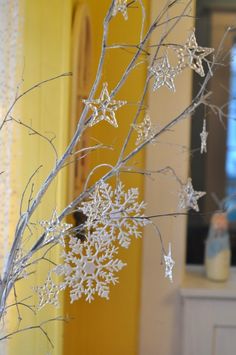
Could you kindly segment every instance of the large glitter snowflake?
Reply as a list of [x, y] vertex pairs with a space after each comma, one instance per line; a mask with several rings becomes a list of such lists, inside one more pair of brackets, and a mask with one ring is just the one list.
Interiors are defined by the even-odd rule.
[[[146, 114], [143, 121], [141, 123], [133, 125], [134, 129], [137, 133], [138, 135], [135, 144], [138, 145], [150, 139], [155, 135], [155, 130], [152, 124], [150, 116], [147, 114]], [[151, 143], [155, 143], [155, 139], [151, 139]]]
[[68, 287], [70, 288], [70, 294], [71, 302], [74, 302], [84, 296], [86, 301], [91, 302], [96, 294], [101, 297], [108, 299], [110, 290], [109, 285], [118, 283], [118, 278], [114, 275], [123, 268], [126, 264], [117, 258], [116, 257], [119, 248], [114, 246], [114, 244], [109, 241], [94, 239], [92, 234], [87, 236], [86, 241], [82, 242], [81, 240], [72, 236], [70, 237], [69, 250], [63, 253], [63, 264], [55, 268], [55, 272], [60, 275], [63, 275], [64, 279], [62, 286], [63, 288]]
[[145, 205], [143, 201], [141, 202], [138, 201], [139, 196], [139, 192], [137, 188], [132, 188], [125, 191], [124, 186], [120, 181], [114, 190], [108, 183], [101, 182], [90, 195], [89, 199], [81, 204], [80, 210], [87, 216], [86, 226], [89, 230], [93, 230], [93, 234], [94, 238], [108, 240], [117, 240], [122, 247], [127, 248], [129, 247], [132, 236], [137, 238], [142, 236], [141, 227], [149, 223], [144, 214]]
[[205, 195], [207, 193], [205, 192], [199, 191], [195, 191], [193, 188], [192, 184], [192, 180], [193, 179], [189, 178], [187, 179], [187, 183], [183, 185], [179, 195], [179, 208], [184, 209], [193, 209], [198, 212], [199, 210], [198, 203], [198, 199]]
[[186, 42], [183, 46], [172, 46], [177, 53], [179, 60], [179, 66], [182, 70], [183, 69], [188, 66], [201, 76], [204, 78], [205, 74], [203, 66], [203, 61], [205, 57], [212, 53], [215, 50], [212, 48], [198, 46], [195, 35], [195, 31], [192, 31], [189, 37]]
[[104, 82], [103, 87], [100, 96], [98, 99], [90, 100], [83, 100], [83, 101], [93, 112], [89, 125], [92, 126], [104, 120], [108, 122], [110, 124], [117, 128], [118, 126], [115, 113], [118, 109], [127, 103], [126, 101], [120, 101], [112, 100], [108, 91], [108, 84]]
[[155, 91], [161, 87], [163, 86], [167, 86], [171, 91], [175, 91], [175, 87], [174, 80], [175, 76], [177, 75], [179, 71], [172, 67], [171, 66], [168, 59], [167, 55], [165, 55], [162, 60], [160, 60], [153, 66], [149, 69], [150, 73], [155, 77], [155, 81], [153, 87], [153, 91]]
[[45, 235], [44, 242], [57, 241], [61, 242], [63, 245], [64, 238], [69, 232], [70, 228], [74, 225], [61, 222], [59, 219], [56, 211], [55, 210], [50, 221], [40, 221], [39, 223], [43, 228], [45, 232]]
[[116, 0], [114, 6], [113, 12], [112, 15], [115, 16], [120, 12], [123, 16], [125, 20], [128, 20], [127, 2], [127, 1], [128, 0]]

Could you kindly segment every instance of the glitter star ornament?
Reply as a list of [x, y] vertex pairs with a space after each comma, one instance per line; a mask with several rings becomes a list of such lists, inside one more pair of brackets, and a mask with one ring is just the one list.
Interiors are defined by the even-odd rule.
[[198, 203], [198, 199], [202, 197], [207, 193], [205, 192], [199, 191], [195, 191], [193, 188], [192, 184], [192, 180], [193, 179], [189, 178], [187, 179], [187, 183], [183, 185], [181, 191], [179, 195], [179, 208], [182, 209], [192, 209], [198, 212], [199, 210]]
[[198, 46], [195, 35], [195, 31], [192, 31], [186, 43], [182, 46], [172, 46], [175, 50], [177, 53], [179, 60], [179, 68], [183, 69], [187, 66], [188, 66], [201, 76], [204, 78], [205, 74], [203, 66], [203, 61], [205, 57], [212, 53], [215, 50], [212, 48]]
[[200, 132], [201, 144], [201, 154], [206, 153], [207, 153], [207, 143], [208, 133], [206, 129], [206, 121], [204, 118], [203, 124], [203, 128], [201, 134]]
[[118, 109], [127, 103], [126, 101], [120, 101], [112, 100], [108, 91], [108, 84], [104, 82], [103, 87], [99, 99], [89, 100], [83, 100], [83, 101], [93, 112], [91, 119], [89, 123], [90, 126], [93, 126], [101, 121], [105, 120], [106, 121], [113, 126], [117, 128], [118, 126], [115, 113]]
[[45, 235], [44, 242], [57, 241], [61, 242], [63, 245], [64, 241], [64, 237], [69, 234], [69, 229], [74, 226], [72, 224], [62, 223], [59, 219], [57, 214], [55, 210], [52, 216], [52, 219], [48, 221], [40, 221], [39, 223], [43, 228], [45, 231]]
[[172, 259], [171, 252], [171, 245], [169, 242], [169, 247], [168, 254], [166, 255], [164, 255], [165, 269], [165, 276], [167, 279], [168, 277], [170, 281], [173, 282], [173, 268], [175, 264], [174, 260]]
[[43, 308], [46, 304], [50, 304], [55, 306], [56, 307], [60, 306], [59, 305], [59, 299], [58, 301], [59, 292], [65, 287], [62, 285], [56, 285], [53, 281], [50, 273], [49, 272], [47, 278], [45, 282], [42, 286], [36, 286], [34, 289], [37, 294], [38, 294], [39, 300], [38, 309], [39, 309]]
[[155, 91], [161, 87], [163, 86], [167, 86], [170, 90], [174, 92], [175, 90], [174, 78], [178, 73], [178, 71], [174, 68], [172, 68], [169, 62], [167, 55], [165, 55], [162, 60], [160, 60], [153, 66], [149, 69], [150, 73], [152, 73], [155, 78], [155, 81], [153, 87], [153, 91]]
[[[151, 119], [149, 115], [147, 114], [146, 114], [143, 121], [139, 124], [134, 124], [133, 127], [135, 131], [136, 131], [138, 135], [135, 144], [138, 145], [144, 142], [155, 135], [155, 131], [152, 125]], [[155, 143], [154, 139], [150, 142]]]
[[123, 16], [125, 20], [128, 20], [127, 2], [127, 1], [128, 0], [116, 0], [114, 6], [113, 12], [112, 15], [115, 16], [120, 12]]

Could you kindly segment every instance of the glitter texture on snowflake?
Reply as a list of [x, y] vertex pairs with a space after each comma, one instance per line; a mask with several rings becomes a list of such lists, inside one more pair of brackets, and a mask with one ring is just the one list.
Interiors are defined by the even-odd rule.
[[178, 74], [178, 71], [174, 68], [172, 68], [169, 62], [167, 55], [165, 55], [163, 59], [158, 61], [155, 65], [150, 68], [149, 70], [153, 75], [155, 77], [155, 81], [153, 87], [153, 91], [155, 91], [161, 87], [163, 86], [167, 86], [171, 91], [175, 91], [174, 77]]
[[198, 46], [195, 35], [195, 31], [192, 31], [186, 43], [182, 46], [170, 46], [174, 48], [177, 53], [179, 60], [179, 66], [182, 70], [183, 69], [187, 66], [188, 66], [201, 76], [204, 78], [205, 74], [202, 61], [206, 58], [205, 57], [212, 53], [215, 50], [212, 48]]
[[56, 273], [64, 276], [63, 288], [68, 287], [70, 288], [70, 294], [71, 302], [73, 302], [84, 296], [86, 301], [91, 302], [96, 294], [103, 298], [109, 299], [110, 284], [114, 285], [118, 282], [118, 278], [114, 275], [123, 268], [126, 264], [114, 256], [118, 253], [118, 248], [114, 246], [114, 244], [109, 241], [102, 240], [98, 241], [94, 239], [92, 234], [87, 236], [86, 241], [82, 242], [81, 240], [74, 237], [70, 237], [69, 250], [64, 252], [63, 255], [64, 263], [55, 269]]
[[116, 0], [114, 6], [113, 12], [112, 15], [115, 16], [120, 12], [123, 16], [125, 20], [128, 20], [127, 2], [127, 1], [128, 0]]
[[[152, 125], [151, 119], [149, 115], [147, 114], [146, 114], [143, 121], [139, 124], [134, 124], [133, 126], [138, 135], [135, 144], [138, 145], [153, 137], [155, 135], [155, 131]], [[151, 140], [151, 143], [155, 143], [155, 139]]]
[[59, 301], [58, 299], [59, 293], [63, 288], [64, 290], [64, 285], [56, 285], [52, 279], [51, 274], [49, 272], [47, 278], [45, 282], [42, 286], [36, 286], [34, 289], [37, 294], [38, 294], [39, 300], [38, 309], [39, 309], [43, 308], [46, 304], [50, 304], [55, 306], [56, 307], [60, 306], [59, 305]]
[[108, 84], [104, 82], [103, 87], [99, 99], [89, 100], [83, 100], [83, 101], [93, 112], [89, 125], [92, 126], [104, 120], [108, 122], [110, 124], [117, 128], [118, 126], [115, 113], [118, 109], [127, 103], [126, 101], [120, 101], [112, 100], [108, 91]]
[[45, 231], [45, 237], [44, 242], [57, 241], [61, 242], [63, 245], [64, 237], [69, 234], [69, 229], [74, 226], [71, 224], [64, 223], [60, 221], [56, 212], [56, 210], [53, 214], [52, 219], [48, 221], [40, 221], [39, 223], [43, 228]]
[[206, 121], [204, 118], [203, 124], [203, 128], [201, 134], [200, 132], [201, 144], [201, 154], [206, 153], [207, 153], [207, 143], [208, 133], [206, 129]]
[[172, 259], [171, 252], [171, 245], [169, 242], [169, 246], [168, 255], [164, 255], [165, 269], [165, 276], [167, 279], [168, 277], [170, 281], [173, 282], [173, 268], [175, 264], [174, 260]]
[[87, 217], [86, 226], [90, 231], [92, 228], [94, 238], [108, 240], [117, 240], [122, 247], [127, 248], [129, 247], [132, 237], [138, 238], [142, 236], [141, 228], [149, 222], [145, 217], [144, 212], [145, 206], [144, 202], [138, 202], [139, 192], [137, 188], [131, 188], [126, 191], [124, 190], [124, 186], [120, 181], [114, 190], [108, 183], [103, 182], [96, 187], [95, 191], [90, 194], [89, 200], [82, 203], [80, 209]]
[[198, 212], [199, 210], [198, 203], [198, 199], [205, 195], [207, 193], [205, 192], [199, 191], [195, 191], [193, 188], [192, 183], [192, 179], [190, 178], [188, 178], [187, 183], [183, 185], [181, 191], [179, 195], [179, 208], [184, 209], [193, 209]]

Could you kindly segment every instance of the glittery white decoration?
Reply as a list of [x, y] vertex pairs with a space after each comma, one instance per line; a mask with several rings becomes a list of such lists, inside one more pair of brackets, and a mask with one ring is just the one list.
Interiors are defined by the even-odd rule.
[[[146, 141], [151, 138], [155, 135], [155, 130], [152, 124], [150, 116], [147, 114], [146, 114], [143, 121], [139, 124], [134, 124], [133, 126], [138, 135], [135, 144], [138, 145]], [[154, 138], [151, 142], [151, 143], [155, 143], [155, 142]]]
[[176, 68], [172, 68], [169, 62], [167, 55], [165, 55], [162, 60], [160, 60], [153, 66], [148, 70], [154, 75], [155, 79], [155, 81], [153, 87], [153, 91], [155, 91], [161, 87], [163, 86], [167, 86], [171, 91], [175, 91], [174, 77], [178, 74], [178, 70]]
[[114, 6], [113, 12], [113, 16], [115, 16], [120, 12], [123, 16], [125, 20], [128, 20], [127, 2], [127, 1], [128, 0], [116, 0]]
[[173, 268], [175, 264], [174, 260], [172, 259], [171, 252], [171, 243], [169, 243], [169, 246], [168, 255], [164, 255], [165, 269], [165, 276], [167, 279], [168, 277], [170, 281], [173, 282]]
[[206, 194], [206, 192], [199, 191], [195, 191], [193, 188], [192, 183], [192, 179], [190, 178], [188, 178], [186, 184], [182, 186], [181, 193], [180, 191], [179, 198], [179, 208], [184, 209], [193, 209], [198, 212], [199, 211], [198, 202], [197, 202], [199, 198], [200, 198]]
[[142, 236], [142, 232], [140, 228], [148, 223], [148, 221], [145, 217], [144, 213], [145, 205], [143, 201], [141, 202], [138, 201], [139, 195], [139, 190], [136, 188], [131, 188], [125, 191], [124, 186], [120, 181], [114, 190], [108, 183], [103, 183], [97, 186], [94, 192], [90, 194], [89, 200], [83, 203], [79, 209], [88, 217], [85, 225], [89, 230], [93, 230], [93, 237], [98, 240], [102, 239], [107, 240], [117, 240], [122, 247], [127, 248], [129, 247], [132, 237], [138, 238]]
[[212, 48], [198, 46], [195, 35], [195, 31], [192, 31], [186, 43], [182, 46], [170, 46], [175, 49], [179, 58], [179, 68], [183, 69], [187, 66], [188, 66], [201, 76], [204, 78], [205, 74], [202, 61], [206, 58], [205, 57], [212, 53], [215, 50]]
[[64, 223], [60, 221], [56, 212], [55, 210], [54, 212], [51, 220], [47, 221], [40, 221], [39, 224], [44, 228], [45, 232], [45, 237], [44, 242], [57, 241], [59, 241], [63, 246], [64, 242], [64, 237], [69, 234], [69, 229], [73, 227], [73, 225], [71, 224]]
[[53, 280], [52, 281], [51, 273], [49, 273], [45, 282], [43, 285], [34, 287], [35, 292], [38, 294], [39, 301], [38, 305], [38, 309], [39, 309], [43, 308], [46, 304], [50, 304], [55, 306], [56, 307], [60, 306], [59, 305], [59, 298], [58, 300], [59, 293], [64, 287], [64, 286], [60, 284], [60, 285], [55, 284]]
[[63, 264], [55, 268], [56, 273], [64, 276], [64, 280], [62, 287], [70, 287], [70, 294], [71, 302], [73, 302], [84, 296], [86, 301], [91, 302], [96, 294], [102, 298], [108, 299], [110, 290], [109, 288], [110, 284], [115, 284], [119, 281], [115, 274], [123, 268], [126, 264], [117, 258], [118, 248], [113, 245], [111, 241], [106, 241], [101, 238], [99, 241], [93, 238], [93, 235], [88, 235], [87, 240], [83, 242], [79, 239], [74, 237], [70, 237], [69, 250], [64, 252], [62, 256], [63, 258]]
[[127, 103], [126, 101], [120, 101], [112, 100], [108, 91], [108, 84], [104, 82], [102, 91], [100, 95], [99, 99], [89, 100], [83, 100], [83, 101], [93, 112], [93, 114], [89, 125], [92, 126], [104, 120], [111, 124], [112, 125], [117, 128], [118, 124], [116, 119], [115, 112], [116, 111], [121, 107]]
[[203, 124], [203, 128], [201, 134], [200, 132], [201, 144], [201, 154], [206, 153], [207, 153], [207, 143], [208, 133], [206, 129], [206, 121], [204, 118]]

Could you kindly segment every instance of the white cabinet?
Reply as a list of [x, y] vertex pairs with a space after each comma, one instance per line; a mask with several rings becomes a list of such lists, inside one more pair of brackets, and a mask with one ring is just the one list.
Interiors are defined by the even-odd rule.
[[189, 272], [186, 276], [181, 292], [182, 302], [182, 355], [236, 355], [236, 280], [232, 279], [225, 283], [221, 283], [211, 282], [205, 279], [203, 275], [199, 272]]

